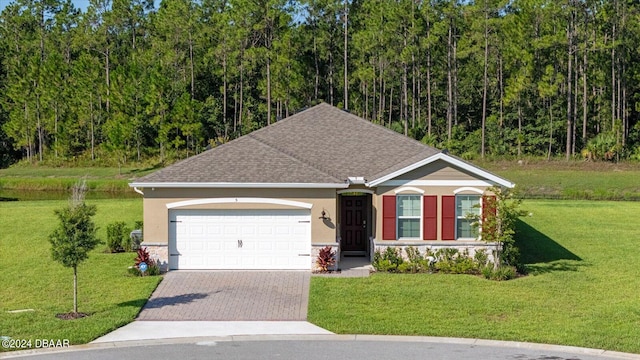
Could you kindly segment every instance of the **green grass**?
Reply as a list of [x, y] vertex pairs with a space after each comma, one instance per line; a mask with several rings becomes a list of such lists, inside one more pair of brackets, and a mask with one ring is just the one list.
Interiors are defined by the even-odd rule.
[[520, 194], [525, 198], [581, 199], [604, 200], [640, 200], [640, 164], [632, 163], [586, 162], [582, 161], [524, 161], [520, 164], [514, 161], [498, 161], [477, 163], [481, 166], [517, 184]]
[[112, 192], [129, 192], [128, 181], [147, 174], [157, 168], [128, 168], [78, 167], [65, 167], [31, 166], [20, 165], [0, 170], [0, 189], [9, 190], [34, 191], [68, 191], [80, 178], [86, 178], [89, 189], [93, 191]]
[[522, 207], [532, 213], [518, 224], [521, 234], [519, 242], [531, 275], [506, 282], [496, 282], [469, 275], [409, 275], [375, 274], [368, 278], [312, 278], [308, 318], [311, 322], [337, 333], [427, 335], [524, 341], [579, 346], [640, 353], [640, 308], [638, 301], [640, 282], [638, 274], [640, 229], [637, 225], [640, 203], [630, 202], [555, 201], [529, 200]]
[[[65, 205], [67, 201], [21, 201], [0, 203], [0, 217], [3, 227], [0, 237], [0, 329], [0, 336], [9, 336], [16, 339], [69, 339], [72, 344], [86, 343], [132, 321], [157, 285], [161, 277], [131, 277], [127, 275], [127, 267], [133, 264], [134, 253], [110, 254], [104, 252], [106, 245], [100, 245], [78, 269], [79, 289], [78, 311], [91, 314], [89, 317], [75, 320], [59, 320], [55, 314], [71, 311], [73, 307], [73, 279], [72, 270], [52, 261], [48, 236], [58, 223], [53, 211]], [[106, 237], [106, 224], [116, 221], [124, 221], [133, 226], [133, 221], [142, 219], [142, 201], [138, 199], [120, 200], [92, 200], [87, 202], [97, 205], [98, 212], [94, 219], [99, 227], [98, 234], [103, 241]], [[32, 308], [36, 311], [13, 314], [6, 311]]]

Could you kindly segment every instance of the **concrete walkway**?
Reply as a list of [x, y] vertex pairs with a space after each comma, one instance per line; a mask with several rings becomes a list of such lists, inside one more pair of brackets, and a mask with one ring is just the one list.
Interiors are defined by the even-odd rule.
[[236, 321], [230, 322], [200, 321], [196, 322], [190, 321], [135, 321], [91, 342], [93, 344], [129, 341], [137, 341], [159, 339], [174, 339], [183, 338], [206, 337], [252, 336], [297, 335], [330, 335], [334, 333], [304, 321]]
[[310, 274], [308, 271], [172, 271], [167, 273], [138, 316], [137, 320], [170, 321], [306, 321], [308, 301]]

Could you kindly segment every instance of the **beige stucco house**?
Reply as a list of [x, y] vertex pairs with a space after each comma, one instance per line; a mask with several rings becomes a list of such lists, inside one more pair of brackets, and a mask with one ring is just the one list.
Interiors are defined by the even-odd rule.
[[313, 269], [319, 248], [331, 245], [340, 256], [363, 256], [369, 258], [375, 250], [390, 246], [415, 246], [421, 249], [447, 247], [474, 249], [488, 245], [481, 241], [467, 216], [468, 212], [479, 212], [488, 189], [493, 186], [512, 188], [512, 183], [474, 165], [329, 105], [322, 103], [271, 125], [138, 179], [129, 185], [144, 196], [144, 245], [167, 269]]

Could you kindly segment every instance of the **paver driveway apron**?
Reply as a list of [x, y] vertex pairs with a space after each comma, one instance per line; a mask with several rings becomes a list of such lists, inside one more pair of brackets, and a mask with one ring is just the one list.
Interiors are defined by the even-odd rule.
[[308, 302], [310, 271], [172, 271], [167, 273], [138, 316], [138, 320], [206, 321], [306, 321]]

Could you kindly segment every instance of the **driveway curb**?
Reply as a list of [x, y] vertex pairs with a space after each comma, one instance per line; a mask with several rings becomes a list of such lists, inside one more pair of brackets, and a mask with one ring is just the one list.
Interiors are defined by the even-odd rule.
[[0, 358], [7, 359], [33, 355], [70, 352], [94, 350], [110, 348], [119, 348], [173, 344], [196, 343], [204, 344], [219, 342], [267, 341], [378, 341], [443, 343], [480, 346], [487, 346], [554, 351], [577, 354], [600, 356], [604, 358], [617, 359], [640, 360], [640, 354], [627, 353], [598, 349], [569, 346], [493, 340], [481, 339], [439, 337], [411, 336], [369, 335], [235, 335], [233, 336], [178, 338], [126, 341], [77, 345], [62, 349], [46, 349], [26, 350], [0, 354]]

